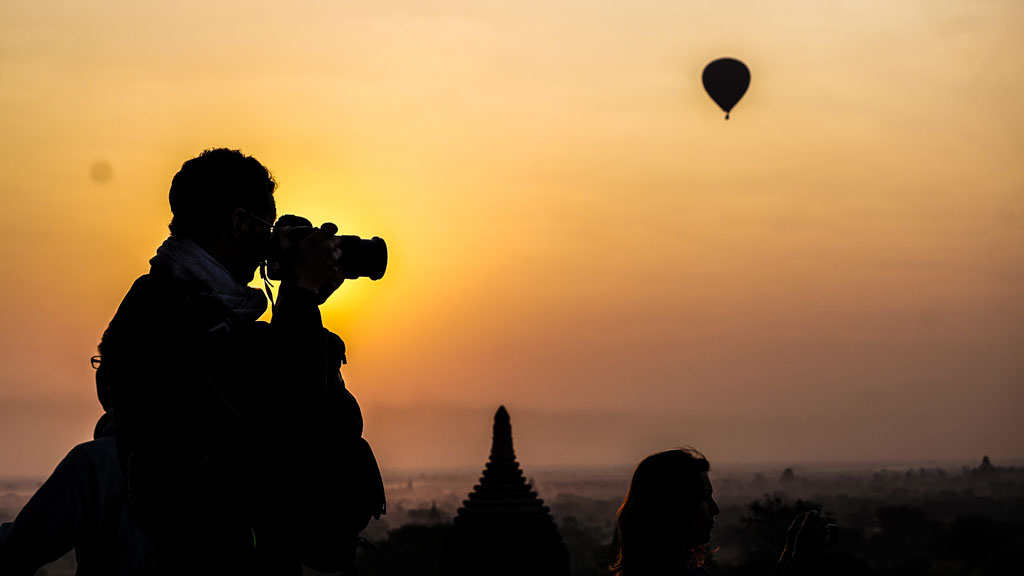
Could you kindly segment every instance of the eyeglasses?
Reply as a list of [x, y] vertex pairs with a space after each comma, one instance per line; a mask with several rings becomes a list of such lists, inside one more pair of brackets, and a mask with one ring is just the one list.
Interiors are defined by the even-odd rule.
[[275, 226], [274, 224], [268, 222], [246, 210], [242, 212], [255, 221], [267, 227], [269, 235], [274, 232]]

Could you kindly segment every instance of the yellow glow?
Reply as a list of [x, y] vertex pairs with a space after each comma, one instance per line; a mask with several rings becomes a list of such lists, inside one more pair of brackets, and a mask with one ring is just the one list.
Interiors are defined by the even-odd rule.
[[[848, 417], [849, 429], [834, 436], [835, 450], [851, 457], [871, 443], [858, 434], [884, 410], [934, 429], [934, 444], [892, 443], [892, 457], [1021, 452], [1019, 348], [1024, 339], [1023, 53], [1020, 2], [9, 2], [0, 6], [0, 401], [72, 402], [83, 414], [97, 411], [87, 359], [130, 283], [167, 234], [167, 189], [178, 166], [207, 147], [230, 146], [258, 157], [279, 180], [278, 211], [337, 223], [344, 233], [386, 238], [391, 259], [381, 282], [350, 281], [323, 308], [325, 323], [348, 341], [351, 363], [345, 377], [368, 413], [368, 433], [391, 462], [416, 462], [402, 431], [372, 429], [408, 406], [491, 412], [498, 403], [557, 414], [621, 414], [640, 428], [654, 414], [682, 421], [713, 409], [723, 422], [764, 413], [809, 422], [823, 411]], [[714, 57], [742, 58], [752, 70], [751, 88], [729, 120], [702, 93], [700, 69]], [[769, 450], [771, 435], [741, 428], [691, 439], [668, 425], [647, 435], [668, 445], [703, 442], [728, 460]], [[19, 470], [47, 469], [59, 454], [9, 457]], [[55, 421], [39, 423], [62, 439], [88, 437]], [[785, 456], [828, 457], [821, 445], [796, 445]], [[963, 439], [955, 427], [939, 425], [951, 411], [977, 434]], [[599, 457], [611, 462], [637, 448], [624, 439]], [[538, 443], [541, 460], [561, 462], [558, 443]], [[89, 176], [96, 162], [110, 163], [109, 179]], [[430, 448], [438, 464], [452, 463], [440, 448]]]

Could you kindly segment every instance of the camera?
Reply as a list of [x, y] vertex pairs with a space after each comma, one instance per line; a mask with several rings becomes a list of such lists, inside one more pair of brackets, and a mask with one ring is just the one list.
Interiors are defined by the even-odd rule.
[[[386, 242], [379, 237], [364, 239], [354, 235], [339, 235], [339, 248], [342, 253], [339, 265], [346, 279], [354, 279], [366, 276], [375, 281], [383, 277], [386, 270], [388, 257]], [[289, 258], [284, 247], [288, 244], [295, 246], [307, 236], [316, 230], [308, 219], [293, 215], [283, 215], [275, 222], [267, 251], [267, 277], [274, 280], [287, 280], [290, 272], [281, 265]]]

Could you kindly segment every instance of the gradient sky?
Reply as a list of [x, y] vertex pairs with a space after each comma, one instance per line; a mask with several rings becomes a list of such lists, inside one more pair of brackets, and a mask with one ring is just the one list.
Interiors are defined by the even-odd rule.
[[[493, 412], [502, 402], [510, 409], [519, 457], [525, 466], [627, 463], [667, 446], [694, 444], [715, 461], [935, 460], [1024, 458], [1024, 5], [1015, 0], [990, 1], [546, 1], [216, 2], [212, 1], [6, 2], [0, 8], [0, 474], [46, 474], [73, 444], [88, 439], [99, 410], [88, 360], [122, 296], [167, 234], [169, 183], [182, 162], [209, 147], [237, 147], [268, 165], [279, 182], [278, 211], [337, 223], [345, 233], [385, 237], [392, 253], [386, 278], [349, 282], [324, 308], [325, 323], [345, 338], [350, 352], [345, 377], [366, 413], [366, 433], [385, 468], [483, 465]], [[703, 91], [699, 77], [705, 63], [727, 55], [747, 62], [753, 83], [728, 122]]]

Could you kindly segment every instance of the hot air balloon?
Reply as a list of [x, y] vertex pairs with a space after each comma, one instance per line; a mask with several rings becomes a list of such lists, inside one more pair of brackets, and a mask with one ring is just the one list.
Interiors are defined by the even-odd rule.
[[750, 81], [750, 72], [746, 65], [740, 61], [732, 58], [721, 58], [711, 62], [703, 69], [702, 80], [705, 89], [709, 95], [726, 113], [725, 119], [728, 120], [730, 111], [742, 97], [748, 88]]

